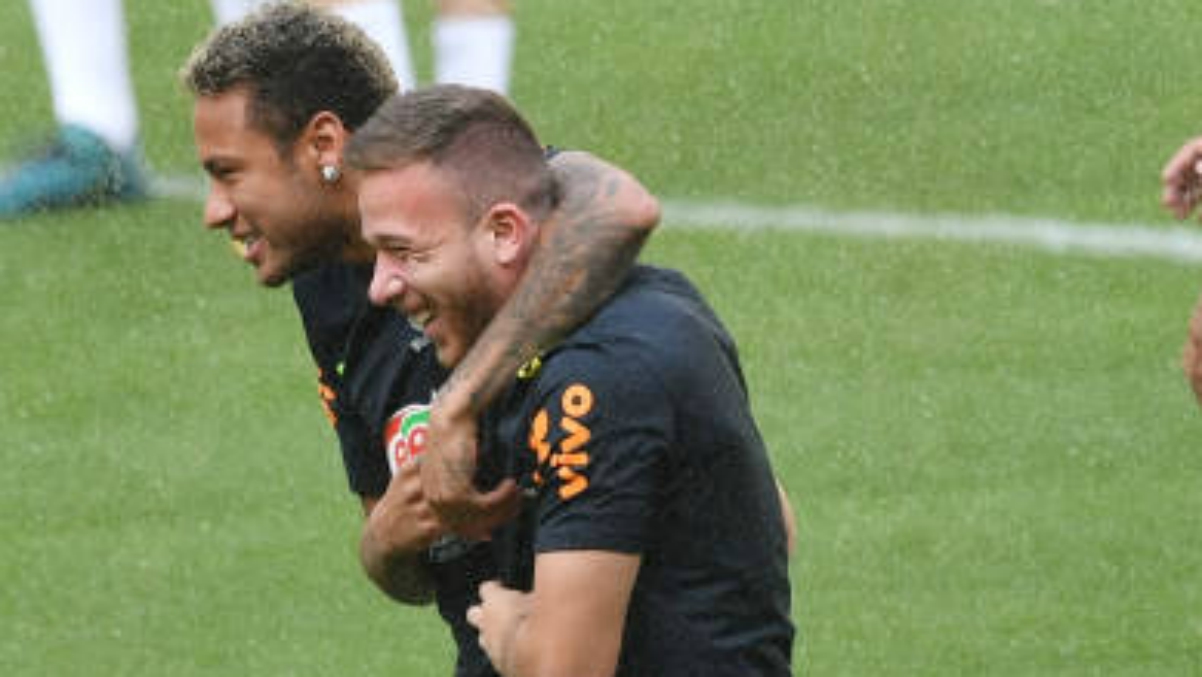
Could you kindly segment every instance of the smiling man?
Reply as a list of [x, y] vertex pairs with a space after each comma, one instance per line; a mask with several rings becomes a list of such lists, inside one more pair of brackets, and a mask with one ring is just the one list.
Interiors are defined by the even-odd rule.
[[[630, 176], [582, 153], [562, 153], [551, 165], [565, 191], [510, 308], [499, 313], [470, 354], [461, 357], [450, 388], [427, 340], [392, 309], [370, 306], [367, 295], [375, 253], [361, 238], [357, 198], [359, 177], [347, 169], [342, 155], [349, 136], [397, 87], [381, 51], [351, 24], [303, 5], [279, 3], [218, 30], [194, 51], [181, 76], [194, 98], [194, 132], [199, 160], [211, 179], [203, 217], [208, 228], [226, 232], [265, 287], [290, 284], [319, 373], [321, 397], [338, 436], [348, 480], [366, 515], [359, 554], [366, 573], [388, 595], [407, 604], [436, 601], [458, 644], [457, 676], [494, 675], [463, 615], [476, 598], [478, 583], [497, 572], [490, 545], [460, 537], [431, 507], [421, 476], [433, 463], [414, 463], [414, 457], [430, 458], [440, 415], [452, 439], [464, 440], [465, 464], [475, 468], [476, 415], [537, 347], [547, 345], [584, 319], [621, 282], [658, 215], [657, 204]], [[460, 498], [482, 530], [505, 516], [517, 497], [511, 482], [484, 494], [469, 485]], [[430, 401], [438, 388], [443, 393], [433, 410]]]
[[[494, 666], [507, 677], [645, 675], [665, 677], [789, 675], [793, 635], [786, 561], [786, 527], [766, 451], [754, 422], [733, 341], [694, 288], [681, 274], [639, 266], [615, 296], [581, 327], [522, 370], [488, 418], [486, 456], [526, 490], [523, 515], [496, 534], [502, 581], [486, 583], [469, 615]], [[559, 186], [530, 127], [505, 100], [484, 90], [443, 85], [390, 98], [355, 135], [348, 150], [348, 161], [363, 172], [359, 195], [364, 238], [379, 251], [370, 295], [421, 322], [445, 368], [457, 365], [515, 291], [560, 200]]]

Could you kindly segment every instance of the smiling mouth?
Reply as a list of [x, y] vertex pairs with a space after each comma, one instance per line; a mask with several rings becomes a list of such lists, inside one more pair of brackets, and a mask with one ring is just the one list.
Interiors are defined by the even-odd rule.
[[258, 242], [260, 238], [254, 235], [248, 235], [244, 237], [235, 237], [231, 239], [230, 246], [237, 255], [244, 260], [249, 260], [248, 257], [254, 245]]

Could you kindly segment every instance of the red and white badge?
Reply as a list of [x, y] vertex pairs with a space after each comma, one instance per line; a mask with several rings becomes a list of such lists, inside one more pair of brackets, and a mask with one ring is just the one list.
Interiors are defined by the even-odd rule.
[[424, 451], [428, 433], [430, 409], [430, 405], [409, 405], [396, 412], [386, 423], [384, 431], [384, 440], [390, 470], [394, 476], [402, 464], [421, 455]]

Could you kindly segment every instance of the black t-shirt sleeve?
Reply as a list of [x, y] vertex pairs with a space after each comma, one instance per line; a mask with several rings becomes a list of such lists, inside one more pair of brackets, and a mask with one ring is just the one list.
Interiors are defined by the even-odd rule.
[[534, 542], [534, 552], [587, 549], [642, 553], [647, 543], [659, 491], [669, 470], [668, 450], [673, 428], [672, 409], [652, 371], [622, 361], [609, 349], [575, 349], [556, 355], [540, 380], [533, 406], [527, 409], [527, 453], [533, 454], [537, 465], [533, 479], [539, 490]]
[[346, 404], [345, 384], [339, 376], [330, 374], [330, 367], [322, 368], [319, 364], [318, 377], [318, 388], [324, 413], [334, 429], [339, 445], [349, 487], [353, 492], [363, 495], [381, 495], [386, 488], [389, 475], [386, 459], [382, 452], [372, 453], [379, 448], [379, 443], [372, 439], [372, 429], [364, 420], [359, 411]]
[[368, 496], [381, 496], [386, 489], [391, 474], [387, 465], [387, 459], [379, 444], [371, 438], [370, 429], [356, 412], [350, 411], [343, 415], [335, 426], [350, 489], [355, 493]]

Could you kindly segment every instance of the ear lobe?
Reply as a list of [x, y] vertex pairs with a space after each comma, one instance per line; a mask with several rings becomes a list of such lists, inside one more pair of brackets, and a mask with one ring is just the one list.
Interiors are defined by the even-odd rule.
[[343, 151], [349, 136], [349, 132], [338, 116], [329, 111], [320, 111], [311, 118], [302, 133], [301, 144], [304, 150], [310, 157], [310, 161], [319, 167], [326, 166], [341, 167], [343, 163]]

